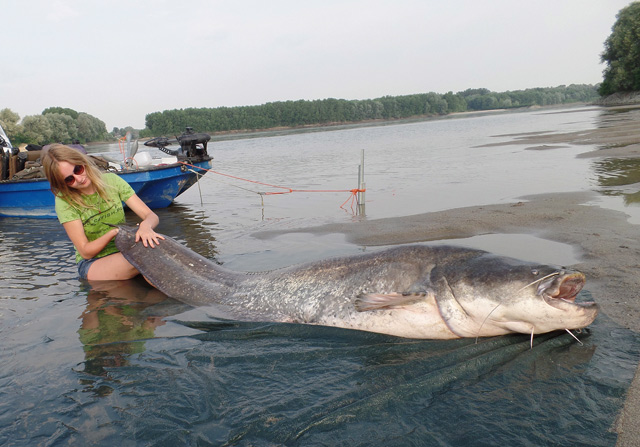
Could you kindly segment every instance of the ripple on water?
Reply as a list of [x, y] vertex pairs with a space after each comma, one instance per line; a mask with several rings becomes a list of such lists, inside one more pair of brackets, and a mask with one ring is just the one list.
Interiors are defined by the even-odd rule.
[[[44, 220], [16, 219], [0, 219], [0, 244], [2, 248], [0, 255], [0, 297], [6, 298], [30, 300], [59, 295], [69, 289], [68, 280], [77, 276], [73, 259], [73, 248], [65, 232], [57, 220], [48, 219]], [[61, 286], [66, 283], [66, 288]]]

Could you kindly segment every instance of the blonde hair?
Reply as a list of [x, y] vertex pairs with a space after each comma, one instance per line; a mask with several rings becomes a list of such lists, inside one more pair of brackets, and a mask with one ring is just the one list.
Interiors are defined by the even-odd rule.
[[44, 153], [41, 158], [45, 174], [51, 186], [51, 190], [53, 194], [63, 199], [76, 208], [98, 208], [94, 205], [89, 205], [85, 201], [82, 193], [76, 189], [69, 187], [65, 182], [60, 173], [59, 166], [60, 162], [66, 162], [76, 165], [81, 165], [85, 167], [86, 176], [90, 179], [100, 197], [109, 202], [109, 200], [106, 190], [108, 187], [103, 180], [100, 171], [92, 160], [84, 154], [78, 150], [62, 144], [52, 144]]

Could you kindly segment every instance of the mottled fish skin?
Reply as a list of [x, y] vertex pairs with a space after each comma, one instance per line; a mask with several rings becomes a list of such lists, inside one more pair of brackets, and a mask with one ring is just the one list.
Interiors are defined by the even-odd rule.
[[121, 226], [115, 241], [118, 248], [149, 282], [167, 295], [193, 306], [207, 306], [207, 311], [218, 317], [247, 321], [272, 321], [323, 325], [369, 331], [410, 338], [443, 339], [501, 335], [514, 332], [530, 334], [585, 327], [592, 323], [599, 310], [595, 303], [574, 303], [575, 297], [584, 284], [584, 274], [566, 269], [529, 263], [461, 247], [411, 245], [347, 257], [329, 259], [263, 273], [244, 273], [228, 270], [192, 251], [167, 236], [154, 249], [135, 242], [135, 228]]

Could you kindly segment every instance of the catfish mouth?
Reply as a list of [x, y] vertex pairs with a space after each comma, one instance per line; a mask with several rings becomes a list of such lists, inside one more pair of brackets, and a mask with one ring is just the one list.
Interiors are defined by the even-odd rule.
[[585, 275], [579, 272], [571, 272], [559, 271], [551, 277], [539, 284], [537, 292], [544, 300], [547, 304], [560, 309], [566, 309], [568, 303], [571, 307], [575, 306], [585, 308], [595, 306], [595, 302], [576, 303], [576, 297], [583, 287], [585, 283]]

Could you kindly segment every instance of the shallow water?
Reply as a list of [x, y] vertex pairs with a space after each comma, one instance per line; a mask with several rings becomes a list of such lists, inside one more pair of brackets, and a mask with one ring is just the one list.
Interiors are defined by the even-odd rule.
[[[405, 340], [386, 336], [310, 326], [220, 322], [172, 300], [138, 281], [92, 285], [78, 281], [67, 236], [56, 220], [0, 219], [0, 337], [0, 445], [407, 445], [615, 445], [615, 433], [610, 431], [638, 362], [638, 338], [601, 316], [589, 331], [580, 335], [582, 346], [566, 333], [536, 337], [532, 350], [527, 336], [441, 342]], [[634, 181], [629, 163], [574, 158], [595, 146], [571, 146], [545, 151], [528, 150], [509, 135], [532, 132], [563, 132], [594, 128], [605, 118], [597, 109], [577, 108], [562, 113], [537, 111], [216, 142], [209, 145], [217, 172], [299, 190], [337, 190], [341, 192], [297, 192], [281, 195], [259, 195], [276, 189], [211, 173], [169, 208], [159, 211], [161, 230], [199, 253], [235, 270], [256, 271], [338, 255], [357, 253], [371, 249], [350, 244], [340, 235], [286, 234], [266, 240], [250, 236], [257, 231], [414, 214], [463, 206], [511, 202], [529, 194], [605, 189], [600, 205], [623, 210], [636, 219], [635, 203], [627, 198]], [[533, 261], [564, 265], [575, 264], [581, 255], [573, 247], [524, 235], [486, 235], [453, 242]], [[356, 184], [362, 149], [365, 153], [366, 206], [364, 215], [355, 213], [348, 204], [340, 208]], [[513, 142], [502, 146], [480, 147], [493, 142]], [[582, 299], [591, 299], [587, 284]]]

